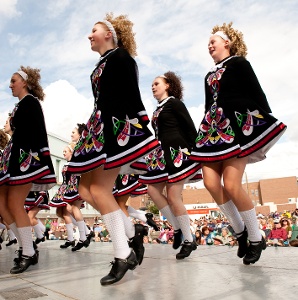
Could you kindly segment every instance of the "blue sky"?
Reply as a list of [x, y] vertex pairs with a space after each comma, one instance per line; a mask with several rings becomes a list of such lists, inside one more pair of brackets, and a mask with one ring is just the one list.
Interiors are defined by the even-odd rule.
[[288, 129], [277, 145], [269, 151], [266, 161], [247, 166], [247, 175], [249, 182], [265, 178], [289, 176], [298, 176], [298, 148], [297, 117], [298, 108], [295, 104], [297, 80], [295, 63], [297, 50], [298, 22], [297, 16], [298, 6], [297, 1], [291, 0], [278, 1], [274, 0], [268, 1], [177, 0], [109, 0], [86, 1], [82, 0], [52, 0], [48, 1], [28, 0], [1, 0], [0, 16], [0, 126], [5, 122], [7, 115], [17, 101], [8, 88], [11, 75], [22, 65], [41, 68], [42, 84], [47, 95], [43, 105], [48, 131], [69, 140], [71, 131], [77, 122], [86, 122], [93, 106], [89, 77], [98, 58], [98, 54], [91, 51], [87, 37], [94, 23], [104, 18], [106, 12], [112, 12], [116, 15], [127, 14], [134, 23], [138, 48], [137, 62], [140, 74], [140, 88], [145, 106], [150, 117], [156, 105], [151, 93], [151, 83], [154, 77], [169, 70], [177, 72], [182, 78], [185, 89], [184, 101], [197, 127], [203, 116], [204, 98], [203, 78], [213, 64], [207, 50], [207, 45], [211, 30], [214, 25], [232, 21], [235, 27], [243, 32], [245, 41], [248, 47], [248, 59], [251, 63], [267, 96], [274, 115], [288, 125]]

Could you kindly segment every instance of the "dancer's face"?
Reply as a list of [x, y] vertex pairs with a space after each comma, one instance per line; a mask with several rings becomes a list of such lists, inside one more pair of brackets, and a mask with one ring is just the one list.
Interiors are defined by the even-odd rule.
[[12, 132], [10, 124], [10, 118], [8, 118], [5, 123], [4, 127], [4, 131], [5, 133], [10, 135], [11, 137], [12, 133]]
[[109, 40], [112, 36], [111, 32], [107, 30], [104, 26], [105, 25], [98, 23], [100, 24], [95, 24], [92, 29], [91, 33], [88, 37], [89, 41], [90, 39], [91, 49], [94, 51], [99, 52], [102, 56], [106, 50], [107, 44]]
[[18, 74], [16, 73], [12, 75], [9, 87], [11, 88], [12, 94], [15, 98], [16, 97], [20, 98], [20, 95], [22, 95], [26, 89], [26, 85], [27, 87], [25, 80]]
[[229, 42], [225, 40], [221, 37], [217, 35], [212, 35], [209, 40], [208, 47], [209, 53], [210, 55], [213, 59], [215, 63], [219, 62], [228, 56], [229, 56], [229, 46], [228, 48]]
[[155, 78], [152, 84], [152, 91], [154, 98], [155, 98], [159, 101], [164, 99], [168, 97], [168, 93], [167, 91], [169, 87], [169, 84], [165, 82], [165, 81], [163, 78], [159, 77], [156, 78]]
[[63, 151], [63, 155], [65, 159], [65, 160], [69, 161], [71, 159], [72, 155], [72, 153], [69, 147], [67, 147], [69, 146], [65, 147]]
[[72, 130], [71, 137], [71, 141], [76, 143], [79, 139], [80, 137], [79, 133], [77, 128], [75, 128]]

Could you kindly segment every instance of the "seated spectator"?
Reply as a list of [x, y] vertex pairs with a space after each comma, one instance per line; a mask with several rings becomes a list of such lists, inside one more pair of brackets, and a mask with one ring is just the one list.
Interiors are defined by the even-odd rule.
[[292, 234], [290, 239], [291, 240], [289, 241], [294, 240], [298, 239], [298, 217], [296, 218], [297, 217], [293, 217], [292, 220]]
[[281, 227], [285, 229], [287, 232], [287, 238], [290, 239], [292, 235], [292, 228], [290, 223], [288, 219], [286, 218], [282, 218], [280, 221]]
[[285, 246], [285, 242], [287, 242], [287, 232], [283, 227], [282, 229], [281, 224], [278, 219], [275, 219], [274, 222], [274, 227], [271, 231], [268, 236], [268, 243], [267, 241], [268, 246], [273, 246], [271, 245], [278, 246]]
[[197, 246], [201, 244], [201, 241], [202, 235], [200, 230], [196, 230], [195, 233], [195, 239], [194, 240]]
[[265, 234], [265, 238], [268, 238], [269, 232], [270, 234], [271, 229], [269, 225], [265, 216], [261, 216], [263, 217], [258, 218], [259, 222], [259, 227]]
[[292, 217], [298, 218], [298, 208], [296, 208], [292, 213]]
[[101, 236], [101, 241], [104, 242], [111, 242], [111, 241], [108, 230], [107, 229], [105, 225], [102, 225], [102, 230], [100, 234]]
[[214, 243], [214, 245], [227, 245], [234, 246], [236, 244], [236, 240], [232, 235], [227, 227], [223, 227], [221, 231], [221, 234], [213, 237]]
[[213, 236], [208, 227], [209, 226], [204, 226], [201, 231], [202, 231], [201, 244], [202, 245], [213, 245], [214, 241], [213, 240]]
[[161, 244], [167, 244], [169, 239], [173, 236], [172, 235], [170, 231], [170, 228], [169, 227], [165, 227], [164, 230], [161, 231], [159, 235], [158, 240], [159, 240]]

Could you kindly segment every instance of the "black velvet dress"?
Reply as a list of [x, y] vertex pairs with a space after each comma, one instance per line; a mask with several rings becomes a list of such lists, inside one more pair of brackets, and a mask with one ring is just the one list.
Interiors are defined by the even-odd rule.
[[119, 174], [127, 174], [125, 170], [129, 169], [128, 174], [134, 172], [126, 166], [144, 156], [158, 146], [158, 143], [148, 128], [149, 120], [142, 102], [138, 86], [137, 66], [133, 58], [129, 55], [127, 51], [121, 48], [117, 48], [108, 51], [104, 54], [93, 72], [91, 76], [91, 81], [94, 98], [94, 109], [83, 133], [74, 150], [73, 155], [68, 167], [68, 172], [79, 174], [90, 171], [101, 166], [107, 169], [119, 167], [123, 167]]
[[155, 132], [156, 137], [160, 143], [160, 147], [146, 157], [147, 173], [139, 176], [139, 181], [146, 184], [152, 184], [162, 182], [174, 183], [186, 179], [190, 180], [195, 178], [200, 180], [201, 176], [200, 170], [201, 168], [200, 164], [190, 160], [189, 157], [192, 146], [196, 136], [196, 129], [187, 109], [182, 101], [173, 97], [169, 97], [158, 105], [157, 109], [154, 111], [152, 119], [152, 126]]
[[194, 148], [191, 154], [191, 159], [202, 162], [215, 162], [220, 161], [234, 157], [243, 157], [248, 156], [248, 163], [253, 163], [265, 159], [267, 151], [274, 145], [286, 129], [285, 125], [270, 114], [271, 110], [268, 103], [265, 95], [249, 62], [243, 57], [231, 56], [219, 63], [206, 75], [205, 82], [205, 116], [199, 128]]
[[8, 144], [4, 150], [0, 165], [0, 184], [17, 185], [32, 183], [31, 191], [44, 191], [48, 190], [56, 184], [56, 179], [49, 149], [46, 128], [42, 108], [38, 99], [29, 94], [17, 103], [11, 115], [10, 124], [13, 134]]

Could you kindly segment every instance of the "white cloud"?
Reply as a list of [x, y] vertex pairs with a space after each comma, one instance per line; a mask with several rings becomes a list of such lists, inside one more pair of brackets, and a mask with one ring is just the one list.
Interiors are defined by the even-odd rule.
[[47, 128], [48, 131], [56, 134], [63, 138], [70, 139], [70, 135], [72, 130], [76, 125], [78, 123], [86, 123], [88, 119], [91, 114], [93, 106], [93, 100], [87, 99], [83, 96], [78, 93], [76, 89], [65, 80], [60, 80], [53, 83], [46, 87], [44, 91], [47, 96], [42, 104]]

